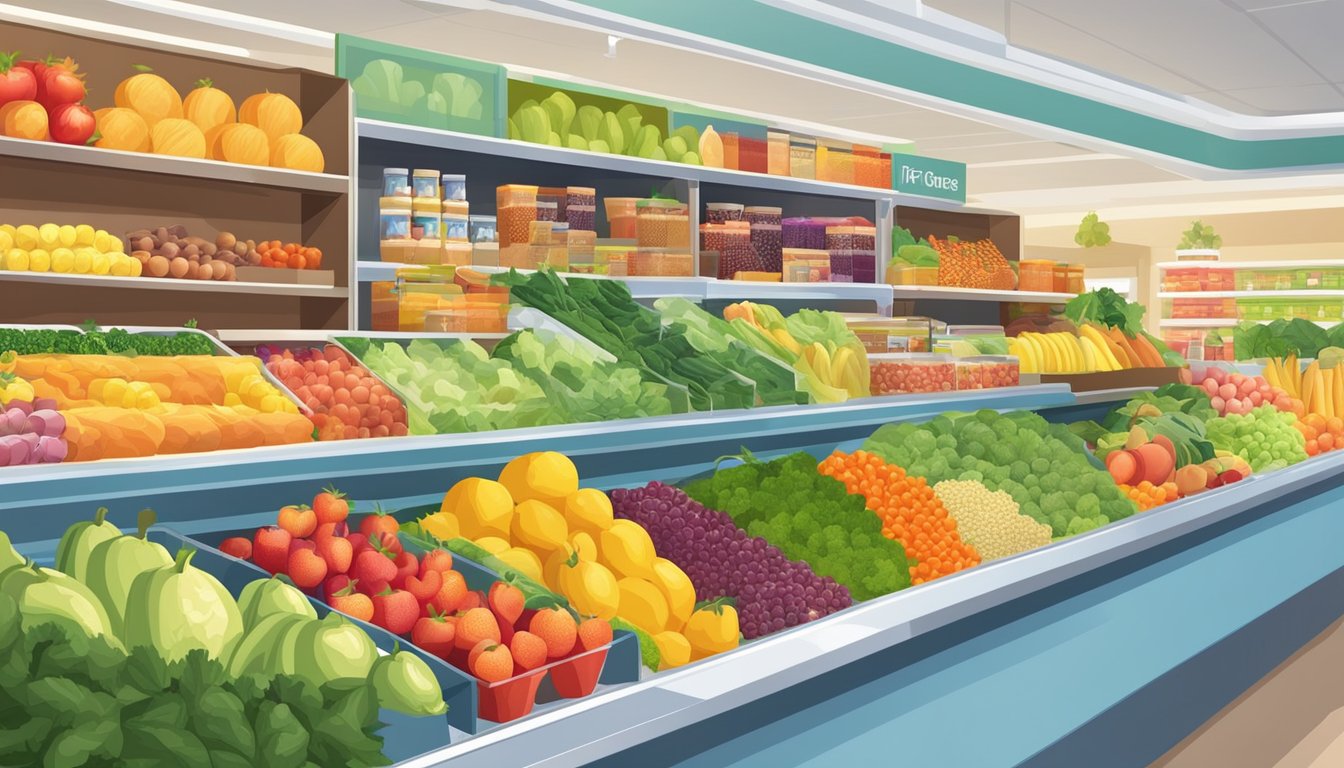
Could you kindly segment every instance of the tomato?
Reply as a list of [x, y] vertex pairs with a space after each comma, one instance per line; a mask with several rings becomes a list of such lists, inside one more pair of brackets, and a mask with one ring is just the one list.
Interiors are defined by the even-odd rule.
[[61, 143], [83, 145], [88, 143], [96, 130], [96, 120], [92, 112], [83, 104], [65, 104], [54, 109], [51, 113], [49, 130], [52, 140]]
[[37, 100], [51, 112], [64, 105], [77, 103], [83, 100], [86, 94], [86, 90], [83, 80], [74, 72], [60, 65], [51, 65], [44, 68], [39, 84]]
[[31, 70], [15, 63], [16, 53], [0, 54], [0, 106], [13, 101], [24, 101], [35, 100], [37, 89], [36, 78]]

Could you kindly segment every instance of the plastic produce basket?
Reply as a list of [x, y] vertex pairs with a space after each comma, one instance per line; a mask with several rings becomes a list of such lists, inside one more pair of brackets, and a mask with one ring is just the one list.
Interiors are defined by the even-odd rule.
[[946, 355], [911, 353], [869, 354], [871, 389], [873, 396], [916, 393], [947, 392], [956, 390], [957, 372], [955, 359]]
[[502, 66], [392, 45], [339, 33], [336, 37], [336, 74], [351, 81], [357, 116], [424, 127], [495, 137], [505, 137], [506, 74]]
[[[451, 727], [469, 733], [475, 733], [478, 721], [472, 679], [439, 659], [415, 647], [377, 626], [347, 617], [354, 624], [366, 632], [380, 651], [390, 653], [397, 648], [415, 654], [427, 664], [441, 687], [449, 710], [440, 717], [415, 717], [383, 709], [378, 718], [387, 725], [379, 732], [384, 738], [384, 753], [396, 763], [449, 744], [452, 738]], [[248, 562], [229, 556], [198, 539], [183, 536], [170, 528], [155, 526], [148, 531], [147, 538], [166, 547], [171, 553], [183, 546], [197, 549], [191, 564], [215, 576], [236, 599], [248, 583], [271, 577], [267, 572]], [[319, 619], [334, 609], [311, 595], [309, 599]], [[208, 535], [208, 540], [218, 542], [231, 536], [251, 536], [254, 530]]]

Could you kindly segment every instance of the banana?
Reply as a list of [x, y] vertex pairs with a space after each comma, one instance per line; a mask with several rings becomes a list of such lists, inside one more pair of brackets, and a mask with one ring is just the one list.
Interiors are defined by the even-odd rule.
[[813, 354], [812, 364], [814, 369], [827, 385], [832, 386], [837, 386], [832, 377], [831, 357], [825, 346], [815, 341], [812, 346]]
[[1286, 389], [1283, 385], [1279, 372], [1277, 360], [1273, 358], [1267, 360], [1263, 373], [1267, 382], [1273, 387], [1281, 389]]
[[857, 395], [853, 390], [854, 383], [849, 373], [850, 360], [854, 355], [853, 350], [848, 347], [841, 347], [831, 360], [832, 380], [849, 391], [852, 396]]
[[1078, 337], [1070, 333], [1064, 333], [1065, 341], [1074, 360], [1074, 370], [1077, 372], [1089, 372], [1093, 369], [1087, 365], [1085, 353], [1080, 344]]
[[1084, 372], [1093, 372], [1101, 370], [1094, 352], [1094, 348], [1088, 339], [1084, 338], [1080, 340], [1079, 347], [1082, 353], [1084, 360]]
[[1106, 359], [1108, 370], [1115, 371], [1123, 370], [1125, 367], [1121, 362], [1112, 347], [1113, 342], [1092, 325], [1086, 323], [1079, 330], [1094, 343]]
[[1310, 365], [1303, 375], [1302, 396], [1301, 394], [1306, 414], [1315, 413], [1317, 404], [1316, 386], [1317, 382], [1315, 372]]
[[1058, 369], [1054, 357], [1052, 348], [1044, 338], [1039, 334], [1033, 332], [1025, 335], [1025, 337], [1032, 346], [1033, 350], [1041, 362], [1041, 373], [1055, 373]]
[[793, 354], [798, 355], [802, 353], [802, 347], [786, 329], [782, 327], [778, 327], [768, 331], [778, 343]]
[[1321, 388], [1321, 399], [1323, 415], [1327, 418], [1331, 418], [1337, 415], [1333, 394], [1337, 375], [1337, 369], [1323, 369], [1319, 372], [1322, 379]]
[[1034, 374], [1039, 372], [1039, 368], [1027, 343], [1019, 338], [1015, 337], [1009, 341], [1009, 354], [1018, 358], [1020, 370], [1023, 373]]
[[1104, 346], [1100, 344], [1090, 336], [1085, 336], [1084, 339], [1090, 346], [1093, 350], [1097, 360], [1099, 370], [1104, 371], [1113, 371], [1118, 369]]
[[1074, 362], [1066, 341], [1063, 337], [1063, 333], [1052, 333], [1047, 335], [1050, 341], [1054, 346], [1057, 357], [1059, 361], [1060, 369], [1061, 373], [1072, 373], [1074, 370]]
[[1334, 416], [1340, 418], [1344, 418], [1344, 371], [1337, 367], [1334, 371], [1335, 375], [1333, 378], [1331, 395], [1334, 405]]
[[1303, 385], [1300, 365], [1296, 353], [1289, 355], [1284, 362], [1284, 366], [1288, 376], [1292, 383], [1292, 392], [1294, 396], [1300, 398], [1303, 392]]

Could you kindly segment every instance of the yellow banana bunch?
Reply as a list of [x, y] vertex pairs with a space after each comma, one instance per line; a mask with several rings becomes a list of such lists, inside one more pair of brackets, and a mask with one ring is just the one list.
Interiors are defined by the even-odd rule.
[[1009, 353], [1019, 358], [1020, 369], [1024, 373], [1062, 374], [1120, 370], [1121, 367], [1105, 343], [1100, 343], [1089, 334], [1078, 336], [1065, 332], [1042, 333], [1024, 332], [1010, 341]]

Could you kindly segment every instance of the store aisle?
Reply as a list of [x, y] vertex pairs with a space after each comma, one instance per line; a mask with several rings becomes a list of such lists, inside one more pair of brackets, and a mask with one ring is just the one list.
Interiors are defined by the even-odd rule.
[[1344, 619], [1339, 620], [1152, 765], [1152, 768], [1206, 768], [1213, 766], [1256, 768], [1338, 768], [1344, 765], [1344, 683]]

